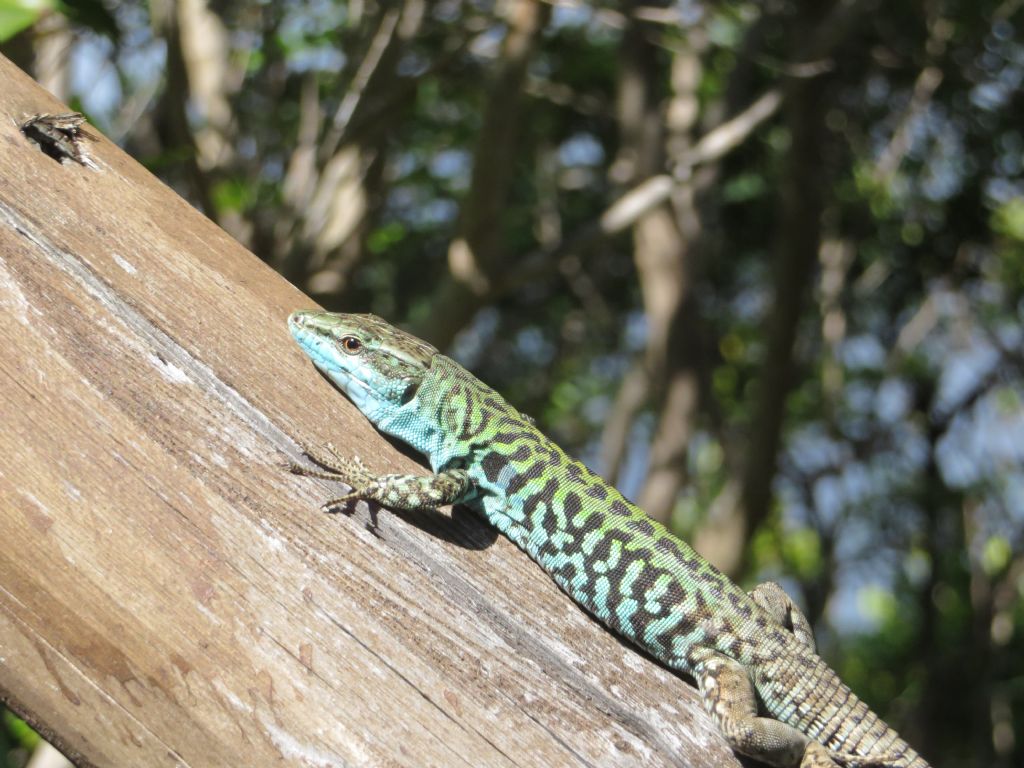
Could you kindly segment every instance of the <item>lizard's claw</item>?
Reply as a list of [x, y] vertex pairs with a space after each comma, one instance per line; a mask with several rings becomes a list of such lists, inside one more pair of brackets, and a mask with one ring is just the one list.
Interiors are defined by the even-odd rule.
[[320, 511], [327, 514], [334, 514], [339, 511], [349, 515], [353, 511], [349, 503], [358, 499], [350, 494], [343, 497], [332, 499], [324, 503], [320, 507]]
[[350, 513], [355, 502], [372, 498], [372, 488], [354, 489], [347, 494], [328, 500], [320, 506], [321, 511], [327, 513], [332, 514], [336, 511], [343, 511]]

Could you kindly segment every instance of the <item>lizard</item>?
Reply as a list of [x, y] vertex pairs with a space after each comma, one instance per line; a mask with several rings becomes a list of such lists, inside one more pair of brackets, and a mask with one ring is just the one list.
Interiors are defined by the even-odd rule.
[[352, 491], [321, 505], [328, 512], [364, 499], [398, 511], [462, 504], [476, 512], [533, 558], [578, 605], [668, 668], [694, 678], [705, 708], [732, 750], [780, 768], [928, 768], [928, 763], [848, 688], [816, 653], [810, 624], [782, 588], [770, 581], [747, 592], [580, 462], [570, 457], [503, 397], [432, 346], [374, 316], [299, 309], [287, 319], [291, 335], [313, 363], [382, 432], [403, 441], [428, 458], [433, 475], [371, 474], [357, 458], [341, 457], [331, 445], [304, 450], [318, 470], [289, 462], [292, 473], [343, 482]]

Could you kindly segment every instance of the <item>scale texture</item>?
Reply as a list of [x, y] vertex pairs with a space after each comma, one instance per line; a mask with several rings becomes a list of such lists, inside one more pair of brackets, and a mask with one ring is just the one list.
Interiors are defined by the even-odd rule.
[[927, 763], [850, 691], [814, 651], [813, 639], [806, 620], [777, 584], [763, 584], [749, 594], [544, 435], [525, 416], [462, 367], [422, 341], [373, 316], [300, 311], [288, 318], [291, 333], [315, 365], [342, 389], [379, 430], [406, 442], [428, 457], [434, 476], [372, 475], [356, 461], [336, 455], [331, 448], [306, 451], [321, 471], [292, 465], [292, 472], [342, 481], [353, 491], [324, 505], [332, 508], [363, 498], [398, 510], [462, 503], [473, 509], [530, 555], [576, 603], [668, 667], [695, 677], [707, 710], [733, 749], [776, 766], [808, 768], [879, 766], [886, 768], [927, 768]]

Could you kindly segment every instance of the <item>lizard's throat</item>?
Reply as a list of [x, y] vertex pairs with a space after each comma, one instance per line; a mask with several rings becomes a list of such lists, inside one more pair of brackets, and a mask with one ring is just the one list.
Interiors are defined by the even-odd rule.
[[341, 375], [331, 372], [325, 372], [330, 379], [369, 420], [376, 425], [386, 414], [386, 405], [375, 391], [368, 385], [357, 377], [349, 375]]

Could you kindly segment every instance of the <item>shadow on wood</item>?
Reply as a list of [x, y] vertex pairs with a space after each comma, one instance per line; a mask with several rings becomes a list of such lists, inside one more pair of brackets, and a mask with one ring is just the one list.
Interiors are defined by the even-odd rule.
[[332, 441], [378, 470], [415, 471], [311, 366], [287, 334], [286, 314], [312, 303], [91, 128], [93, 168], [51, 159], [25, 139], [17, 125], [34, 114], [67, 111], [8, 62], [0, 63], [0, 331], [0, 695], [78, 762], [114, 766], [237, 765], [562, 765], [736, 766], [736, 760], [703, 715], [693, 687], [622, 645], [575, 607], [526, 556], [502, 538], [491, 544], [479, 521], [456, 515], [451, 536], [438, 536], [382, 509], [376, 535], [367, 532], [365, 506], [352, 517], [319, 514], [317, 504], [339, 488], [290, 476], [279, 462], [300, 457], [297, 443]]

